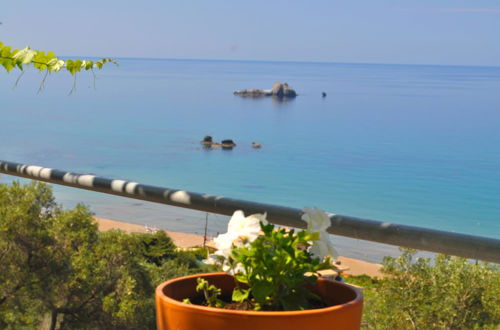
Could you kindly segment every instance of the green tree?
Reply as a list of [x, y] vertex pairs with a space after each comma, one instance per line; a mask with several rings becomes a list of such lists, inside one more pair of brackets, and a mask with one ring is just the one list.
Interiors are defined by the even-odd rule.
[[39, 276], [45, 274], [49, 277], [51, 272], [50, 268], [51, 256], [47, 248], [51, 243], [51, 239], [45, 228], [48, 221], [47, 212], [56, 210], [55, 202], [48, 186], [36, 183], [24, 186], [15, 181], [12, 186], [0, 185], [0, 266], [1, 270], [0, 275], [0, 328], [5, 328], [9, 325], [16, 329], [25, 326], [30, 327], [38, 322], [38, 313], [40, 309], [40, 301], [32, 302], [28, 299], [33, 288], [37, 286]]
[[159, 266], [169, 259], [172, 259], [176, 254], [175, 250], [176, 248], [173, 242], [169, 236], [163, 231], [159, 231], [153, 234], [145, 233], [139, 233], [133, 234], [139, 242], [140, 249], [143, 256], [148, 262]]
[[88, 207], [80, 205], [65, 211], [55, 203], [50, 187], [46, 184], [33, 182], [26, 186], [16, 182], [11, 185], [0, 185], [0, 294], [0, 329], [15, 329], [44, 327], [51, 329], [153, 329], [155, 323], [154, 302], [154, 287], [169, 278], [191, 273], [203, 271], [195, 261], [195, 256], [177, 252], [171, 240], [163, 231], [156, 234], [130, 234], [117, 230], [100, 233]]

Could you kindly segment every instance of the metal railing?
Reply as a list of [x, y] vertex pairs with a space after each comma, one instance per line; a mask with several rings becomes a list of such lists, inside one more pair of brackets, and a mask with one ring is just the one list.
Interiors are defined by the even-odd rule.
[[[0, 160], [0, 173], [12, 175], [67, 186], [169, 205], [226, 215], [231, 215], [237, 210], [242, 210], [247, 214], [267, 212], [267, 221], [280, 225], [301, 228], [305, 228], [306, 224], [302, 219], [303, 211], [299, 209], [235, 199], [225, 197], [141, 184], [136, 182], [98, 177], [94, 175], [72, 173], [44, 167], [16, 163]], [[434, 252], [441, 253], [497, 263], [500, 263], [500, 240], [491, 238], [462, 234], [379, 221], [357, 218], [349, 216], [330, 214], [331, 225], [328, 229], [328, 233], [364, 240]]]

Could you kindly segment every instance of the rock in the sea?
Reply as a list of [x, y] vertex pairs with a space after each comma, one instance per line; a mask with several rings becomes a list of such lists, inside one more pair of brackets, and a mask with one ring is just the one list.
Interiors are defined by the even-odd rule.
[[263, 147], [262, 146], [261, 144], [256, 142], [252, 142], [251, 147], [255, 149], [259, 149]]
[[279, 82], [275, 82], [271, 90], [255, 89], [246, 89], [234, 92], [235, 95], [246, 97], [257, 97], [270, 96], [274, 96], [282, 98], [292, 98], [298, 96], [294, 89], [289, 86], [286, 82], [283, 83]]
[[261, 89], [243, 89], [245, 90], [236, 91], [235, 90], [234, 95], [237, 95], [245, 97], [260, 97], [272, 95], [267, 91], [265, 91]]
[[202, 144], [209, 145], [213, 143], [212, 136], [205, 136], [203, 140], [200, 143]]
[[222, 148], [232, 148], [236, 145], [232, 139], [224, 139], [226, 140], [222, 140], [221, 143]]
[[271, 90], [271, 95], [281, 97], [296, 97], [297, 95], [294, 89], [293, 89], [285, 82], [286, 83], [275, 82]]

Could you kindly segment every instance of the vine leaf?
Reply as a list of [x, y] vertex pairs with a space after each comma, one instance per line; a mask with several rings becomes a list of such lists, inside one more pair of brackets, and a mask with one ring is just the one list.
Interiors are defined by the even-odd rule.
[[[64, 69], [72, 75], [74, 76], [81, 71], [92, 71], [94, 77], [95, 77], [93, 68], [102, 69], [105, 64], [110, 63], [117, 65], [117, 62], [111, 58], [102, 58], [96, 61], [89, 60], [73, 59], [64, 60], [57, 57], [55, 53], [50, 51], [48, 52], [33, 50], [28, 46], [22, 49], [16, 49], [12, 50], [12, 47], [5, 45], [0, 41], [0, 65], [8, 72], [16, 68], [23, 72], [27, 67], [32, 66], [40, 72], [46, 71], [46, 74], [59, 71]], [[42, 89], [46, 78], [45, 76], [40, 88], [40, 91]], [[16, 81], [16, 86], [18, 82]]]

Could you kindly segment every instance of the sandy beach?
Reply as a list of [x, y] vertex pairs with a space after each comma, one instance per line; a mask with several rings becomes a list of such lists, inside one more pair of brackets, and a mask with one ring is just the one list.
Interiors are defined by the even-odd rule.
[[[95, 217], [99, 227], [99, 230], [104, 231], [114, 229], [119, 229], [125, 231], [129, 233], [136, 232], [145, 233], [154, 228], [125, 222]], [[187, 233], [182, 233], [170, 231], [164, 230], [172, 239], [176, 246], [183, 248], [186, 248], [196, 246], [202, 246], [204, 239], [202, 235], [191, 234]], [[211, 246], [211, 242], [208, 242], [207, 246]]]
[[[138, 228], [144, 229], [145, 225], [152, 226], [168, 231], [194, 234], [199, 236], [204, 234], [206, 220], [208, 219], [207, 230], [209, 237], [214, 237], [226, 231], [230, 217], [221, 215], [167, 205], [112, 196], [105, 196], [90, 191], [85, 199], [75, 196], [58, 196], [58, 200], [62, 202], [67, 208], [75, 207], [75, 200], [82, 201], [90, 206], [96, 217], [139, 225]], [[332, 235], [336, 249], [340, 255], [351, 258], [377, 264], [382, 262], [383, 257], [388, 256], [396, 257], [401, 254], [398, 247], [364, 240]], [[418, 256], [431, 257], [432, 253], [419, 252]]]
[[[372, 263], [357, 259], [342, 256], [338, 258], [341, 263], [342, 268], [346, 268], [345, 273], [351, 275], [360, 275], [365, 274], [371, 276], [375, 276], [380, 277], [381, 275], [380, 271], [381, 265], [376, 263]], [[152, 228], [136, 224], [97, 217], [95, 217], [99, 227], [99, 230], [104, 231], [114, 229], [119, 229], [130, 233], [133, 232], [148, 232]], [[186, 248], [196, 246], [202, 246], [204, 239], [203, 235], [176, 232], [165, 230], [165, 231], [172, 239], [175, 244], [179, 247]], [[213, 243], [209, 238], [207, 245], [211, 246]]]

